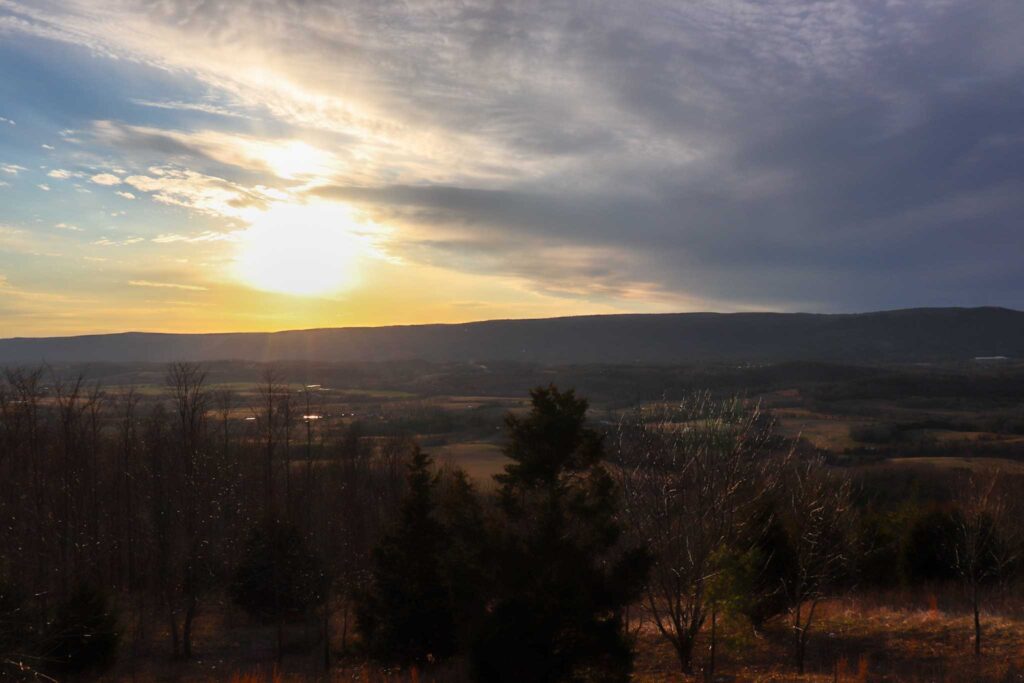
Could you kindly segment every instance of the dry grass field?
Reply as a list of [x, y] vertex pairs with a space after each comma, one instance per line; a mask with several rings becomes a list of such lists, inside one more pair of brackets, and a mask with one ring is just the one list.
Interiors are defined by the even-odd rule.
[[[924, 589], [848, 596], [822, 604], [809, 646], [807, 673], [798, 676], [789, 656], [790, 636], [785, 615], [772, 620], [756, 635], [742, 619], [725, 617], [720, 622], [715, 681], [726, 683], [867, 683], [1007, 683], [1024, 681], [1024, 605], [1018, 597], [993, 596], [991, 609], [983, 613], [984, 653], [979, 660], [972, 653], [972, 623], [962, 595], [954, 586], [934, 592]], [[274, 659], [274, 635], [272, 627], [256, 626], [229, 610], [209, 613], [199, 621], [198, 656], [192, 663], [172, 663], [159, 656], [162, 634], [151, 626], [133, 664], [131, 637], [126, 638], [119, 664], [103, 680], [145, 683], [203, 683], [228, 680], [237, 683], [361, 682], [370, 683], [461, 683], [469, 679], [456, 667], [424, 671], [387, 670], [367, 663], [357, 656], [336, 656], [332, 670], [325, 672], [313, 628], [300, 624], [289, 625], [287, 654], [279, 665]], [[680, 674], [672, 651], [659, 636], [652, 622], [634, 615], [630, 627], [636, 634], [637, 654], [634, 680], [640, 683], [662, 683], [706, 680], [701, 671], [687, 678]], [[708, 642], [705, 636], [695, 650], [697, 667], [707, 663]]]
[[439, 465], [449, 465], [457, 467], [465, 471], [478, 487], [486, 488], [492, 485], [494, 475], [501, 473], [509, 461], [504, 455], [500, 444], [489, 442], [474, 441], [470, 442], [454, 443], [426, 449]]
[[[1024, 681], [1024, 621], [1019, 613], [984, 615], [985, 653], [977, 660], [972, 653], [972, 627], [970, 614], [960, 606], [944, 609], [940, 601], [921, 595], [917, 600], [907, 596], [875, 596], [847, 598], [824, 604], [811, 638], [807, 672], [801, 677], [787, 657], [790, 635], [784, 617], [770, 622], [763, 633], [755, 635], [745, 625], [726, 622], [719, 648], [716, 681], [784, 682], [873, 681], [920, 683], [954, 683]], [[684, 680], [675, 669], [672, 654], [649, 625], [640, 631], [635, 680], [652, 683]], [[706, 656], [706, 642], [697, 651]], [[891, 600], [898, 600], [900, 607], [891, 606]]]

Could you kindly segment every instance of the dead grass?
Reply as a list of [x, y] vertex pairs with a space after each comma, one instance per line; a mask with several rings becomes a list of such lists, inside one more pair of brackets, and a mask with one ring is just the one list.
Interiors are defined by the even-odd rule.
[[[1017, 593], [990, 597], [991, 609], [983, 615], [984, 653], [979, 660], [972, 655], [972, 621], [962, 592], [952, 587], [938, 591], [923, 589], [863, 594], [823, 603], [809, 643], [806, 675], [798, 676], [790, 655], [790, 639], [785, 618], [777, 618], [757, 634], [739, 618], [721, 618], [716, 682], [871, 683], [997, 683], [1024, 682], [1024, 603]], [[357, 657], [337, 658], [331, 672], [324, 672], [315, 633], [299, 623], [290, 625], [287, 638], [290, 643], [281, 666], [275, 665], [274, 629], [254, 624], [226, 607], [207, 611], [197, 624], [197, 659], [187, 663], [167, 660], [166, 634], [154, 627], [134, 663], [129, 655], [130, 639], [126, 641], [118, 667], [102, 680], [142, 683], [205, 683], [224, 680], [233, 683], [461, 683], [467, 679], [456, 667], [427, 671], [391, 670], [369, 665]], [[633, 627], [638, 628], [635, 682], [704, 681], [703, 675], [686, 678], [679, 673], [674, 655], [650, 622], [634, 616]], [[708, 642], [703, 639], [694, 650], [698, 671], [707, 658]]]
[[[882, 605], [878, 599], [842, 599], [823, 605], [809, 646], [806, 675], [798, 676], [789, 654], [789, 633], [784, 618], [769, 623], [763, 633], [755, 635], [739, 621], [726, 621], [720, 643], [716, 681], [782, 682], [847, 682], [970, 683], [1024, 681], [1024, 621], [1017, 616], [987, 614], [983, 616], [984, 654], [977, 660], [972, 651], [972, 623], [970, 615], [957, 606], [955, 611], [943, 611], [940, 599], [918, 599], [898, 607]], [[672, 651], [661, 641], [651, 625], [644, 626], [639, 635], [636, 680], [648, 683], [687, 680], [678, 673]], [[695, 653], [698, 662], [706, 658], [707, 642], [700, 642]], [[689, 680], [704, 680], [701, 675]]]
[[984, 457], [956, 457], [952, 456], [932, 457], [921, 456], [923, 457], [900, 457], [887, 459], [882, 463], [894, 466], [917, 467], [932, 467], [940, 469], [964, 469], [974, 471], [993, 471], [997, 470], [1009, 474], [1019, 474], [1024, 473], [1024, 462], [1002, 458]]

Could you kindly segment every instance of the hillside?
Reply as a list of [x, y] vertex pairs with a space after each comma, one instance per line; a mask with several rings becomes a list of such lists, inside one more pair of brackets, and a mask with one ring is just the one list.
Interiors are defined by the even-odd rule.
[[319, 329], [261, 333], [178, 334], [131, 333], [45, 338], [0, 339], [0, 363], [77, 362], [141, 362], [235, 360], [391, 361], [408, 359], [489, 361], [510, 360], [544, 363], [589, 363], [772, 362], [794, 360], [881, 362], [955, 361], [984, 356], [1024, 357], [1024, 312], [990, 307], [982, 308], [925, 308], [855, 314], [747, 313], [726, 314], [704, 313], [587, 316], [546, 319], [486, 321], [462, 324]]

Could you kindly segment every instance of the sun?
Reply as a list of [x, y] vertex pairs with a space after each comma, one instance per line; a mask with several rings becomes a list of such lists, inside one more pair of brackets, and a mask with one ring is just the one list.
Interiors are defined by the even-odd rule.
[[338, 204], [318, 204], [276, 205], [258, 216], [242, 234], [234, 265], [236, 276], [249, 286], [260, 290], [299, 296], [327, 295], [350, 289], [358, 283], [358, 267], [367, 250], [365, 237], [357, 232], [359, 226], [349, 207]]

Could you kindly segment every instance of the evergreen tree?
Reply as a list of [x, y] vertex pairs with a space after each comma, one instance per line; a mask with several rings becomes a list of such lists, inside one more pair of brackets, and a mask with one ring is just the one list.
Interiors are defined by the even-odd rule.
[[251, 616], [264, 622], [278, 624], [278, 657], [283, 645], [283, 623], [289, 616], [300, 615], [310, 608], [322, 603], [324, 598], [325, 577], [321, 561], [310, 549], [298, 529], [288, 522], [268, 518], [253, 531], [248, 540], [230, 588], [233, 600]]
[[628, 680], [632, 665], [632, 646], [623, 631], [623, 609], [638, 597], [650, 562], [645, 551], [618, 552], [620, 530], [616, 520], [616, 496], [614, 484], [602, 464], [604, 457], [602, 437], [584, 426], [587, 401], [551, 386], [532, 390], [532, 410], [526, 417], [507, 416], [509, 441], [505, 454], [513, 461], [498, 478], [502, 526], [497, 532], [496, 596], [471, 654], [476, 677], [490, 681]]
[[908, 580], [913, 583], [951, 580], [957, 577], [955, 562], [957, 547], [957, 534], [962, 518], [957, 510], [933, 509], [926, 512], [916, 519], [906, 534], [903, 551], [903, 569]]
[[437, 517], [436, 492], [439, 480], [431, 471], [431, 458], [417, 447], [408, 469], [408, 486], [395, 527], [381, 539], [373, 554], [372, 581], [370, 587], [360, 598], [357, 607], [357, 620], [368, 651], [377, 658], [411, 664], [446, 658], [456, 652], [456, 629], [449, 584], [443, 570], [443, 557], [447, 548], [445, 529]]
[[755, 513], [765, 518], [755, 526], [763, 530], [757, 537], [747, 540], [747, 545], [752, 550], [751, 561], [750, 592], [747, 600], [740, 605], [741, 612], [747, 616], [755, 631], [760, 632], [763, 626], [769, 619], [785, 612], [787, 608], [786, 587], [790, 585], [793, 579], [795, 559], [792, 543], [773, 505]]
[[456, 645], [460, 652], [465, 652], [485, 617], [486, 593], [492, 582], [493, 564], [483, 510], [478, 495], [466, 473], [460, 469], [443, 471], [439, 484], [437, 514], [444, 528], [444, 551], [441, 555], [441, 572], [447, 588], [455, 626]]

